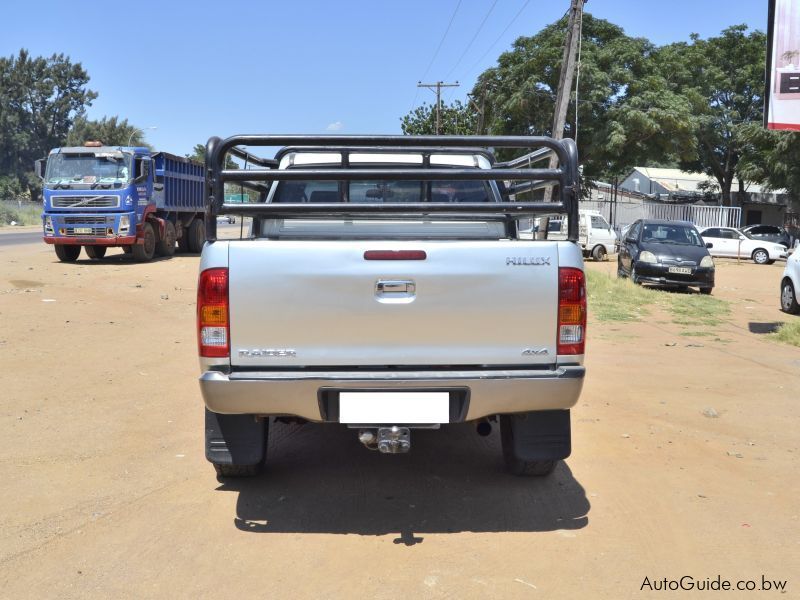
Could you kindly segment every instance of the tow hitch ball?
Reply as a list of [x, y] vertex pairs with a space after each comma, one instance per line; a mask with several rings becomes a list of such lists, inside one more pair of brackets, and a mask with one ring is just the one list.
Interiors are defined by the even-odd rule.
[[358, 438], [360, 442], [370, 449], [376, 449], [383, 453], [389, 453], [393, 454], [409, 452], [411, 445], [409, 428], [405, 427], [391, 426], [393, 427], [381, 427], [377, 428], [377, 437], [374, 430], [366, 429], [359, 430]]

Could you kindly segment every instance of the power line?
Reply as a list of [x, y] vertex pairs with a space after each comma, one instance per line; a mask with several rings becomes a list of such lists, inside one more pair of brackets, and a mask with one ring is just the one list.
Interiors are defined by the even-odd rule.
[[500, 34], [479, 59], [470, 67], [469, 72], [472, 72], [499, 42], [514, 23], [519, 18], [530, 2], [530, 0], [526, 0], [524, 4]]
[[450, 20], [446, 29], [437, 47], [435, 52], [423, 74], [421, 79], [425, 79], [430, 69], [438, 55], [450, 29], [453, 23], [455, 17], [463, 0], [459, 0], [451, 16]]
[[[457, 13], [463, 0], [458, 0], [455, 8], [450, 18], [448, 25], [437, 47], [435, 52], [423, 74], [422, 79], [426, 77], [430, 69], [438, 55], [450, 29]], [[419, 85], [415, 94], [415, 95], [410, 112], [412, 112], [416, 106], [419, 92]]]
[[456, 69], [472, 46], [474, 42], [477, 38], [495, 7], [498, 1], [499, 0], [494, 0], [494, 1], [484, 17], [481, 23], [464, 51], [449, 73], [447, 74], [446, 78], [449, 78]]

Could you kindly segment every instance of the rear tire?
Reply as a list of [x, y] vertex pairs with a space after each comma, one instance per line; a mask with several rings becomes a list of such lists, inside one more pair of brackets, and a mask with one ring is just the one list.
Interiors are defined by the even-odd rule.
[[150, 222], [145, 222], [142, 227], [142, 236], [145, 243], [139, 244], [134, 244], [132, 247], [132, 252], [134, 260], [138, 262], [145, 262], [149, 261], [154, 257], [157, 238], [156, 237], [154, 229]]
[[188, 250], [192, 253], [201, 253], [205, 241], [205, 226], [202, 219], [194, 219], [188, 229]]
[[78, 245], [55, 245], [54, 248], [56, 255], [61, 262], [75, 262], [78, 258], [82, 247]]
[[[183, 253], [189, 252], [189, 228], [182, 225], [177, 225], [182, 235], [177, 240], [177, 251]], [[177, 236], [177, 229], [176, 234]]]
[[606, 259], [607, 254], [604, 246], [598, 244], [592, 251], [592, 258], [596, 261], [602, 261]]
[[159, 256], [172, 256], [175, 254], [176, 232], [174, 224], [171, 221], [167, 220], [164, 229], [164, 235], [163, 239], [159, 239], [156, 244], [156, 251]]
[[790, 279], [786, 279], [782, 284], [781, 289], [781, 308], [784, 312], [792, 314], [798, 314], [800, 311], [800, 306], [797, 301], [795, 290], [792, 282]]
[[103, 258], [105, 255], [107, 250], [106, 246], [90, 246], [88, 245], [84, 248], [87, 255], [91, 259], [98, 260]]

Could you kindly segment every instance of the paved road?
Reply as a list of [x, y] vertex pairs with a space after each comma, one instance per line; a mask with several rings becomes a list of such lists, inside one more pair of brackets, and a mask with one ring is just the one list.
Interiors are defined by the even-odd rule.
[[[37, 243], [42, 243], [42, 235], [41, 231], [38, 227], [34, 228], [27, 227], [22, 231], [9, 231], [4, 228], [0, 231], [0, 246], [10, 246]], [[219, 234], [228, 237], [239, 235], [239, 223], [233, 224], [224, 224], [220, 223], [218, 227]]]
[[23, 231], [11, 233], [3, 233], [0, 237], [0, 245], [19, 245], [40, 242], [42, 237], [41, 231], [38, 228], [33, 231]]

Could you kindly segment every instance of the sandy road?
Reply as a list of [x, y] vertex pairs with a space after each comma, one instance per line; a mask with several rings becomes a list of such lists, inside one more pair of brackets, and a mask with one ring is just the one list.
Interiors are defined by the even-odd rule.
[[[0, 523], [0, 597], [17, 598], [348, 598], [352, 597], [569, 598], [649, 597], [642, 581], [685, 576], [739, 580], [788, 580], [787, 598], [800, 594], [800, 437], [797, 432], [800, 350], [773, 343], [757, 332], [788, 317], [777, 310], [781, 265], [719, 262], [716, 295], [730, 301], [734, 312], [716, 340], [681, 336], [686, 330], [656, 311], [646, 323], [613, 325], [590, 322], [589, 374], [581, 401], [573, 412], [573, 456], [545, 481], [520, 480], [503, 473], [497, 434], [481, 439], [466, 425], [417, 434], [409, 456], [384, 456], [363, 450], [351, 432], [330, 426], [279, 426], [271, 433], [268, 471], [256, 480], [219, 484], [203, 457], [201, 403], [196, 382], [194, 303], [197, 256], [182, 256], [139, 266], [115, 250], [101, 263], [59, 264], [50, 248], [37, 244], [0, 246]], [[611, 273], [612, 263], [589, 266]]]

